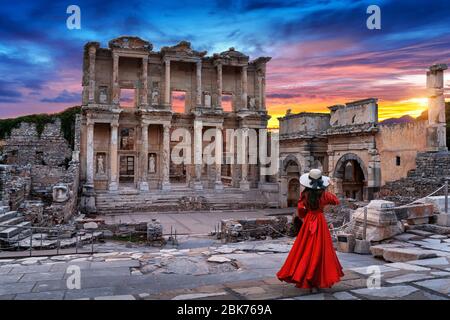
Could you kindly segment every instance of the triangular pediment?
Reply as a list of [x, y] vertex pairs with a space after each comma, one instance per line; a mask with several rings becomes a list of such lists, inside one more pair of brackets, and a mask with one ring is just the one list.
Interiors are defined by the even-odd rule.
[[151, 51], [153, 47], [151, 43], [140, 38], [135, 36], [122, 36], [109, 41], [109, 46], [111, 49], [116, 48], [123, 49], [138, 50], [142, 50]]

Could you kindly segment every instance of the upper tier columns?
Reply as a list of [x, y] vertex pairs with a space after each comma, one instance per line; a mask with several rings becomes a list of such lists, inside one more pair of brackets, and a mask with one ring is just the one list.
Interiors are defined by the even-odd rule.
[[89, 47], [89, 86], [88, 97], [89, 103], [94, 103], [95, 101], [95, 69], [96, 53], [96, 49], [94, 46], [90, 46], [92, 47]]
[[113, 53], [113, 78], [112, 99], [112, 104], [118, 105], [120, 101], [120, 97], [119, 76], [119, 55], [115, 53]]
[[170, 61], [171, 60], [167, 59], [164, 61], [165, 65], [165, 97], [164, 101], [165, 105], [170, 105], [170, 98], [171, 94], [170, 81], [171, 80], [170, 73]]
[[201, 60], [196, 62], [196, 98], [197, 106], [201, 106], [202, 104], [202, 62]]
[[222, 64], [218, 63], [220, 64], [217, 64], [217, 107], [220, 108], [222, 107], [222, 93], [223, 89], [222, 80]]
[[247, 66], [243, 66], [241, 72], [241, 78], [242, 96], [241, 94], [242, 102], [242, 108], [246, 109], [247, 107], [247, 89], [248, 87], [247, 82], [248, 84], [247, 75]]
[[142, 62], [142, 82], [141, 101], [141, 105], [146, 106], [148, 105], [148, 57], [143, 57]]

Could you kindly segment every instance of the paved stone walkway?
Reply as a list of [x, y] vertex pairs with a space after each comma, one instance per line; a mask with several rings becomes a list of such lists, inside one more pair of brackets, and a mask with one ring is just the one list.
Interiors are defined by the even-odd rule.
[[[396, 263], [387, 263], [370, 255], [362, 255], [337, 253], [344, 268], [345, 278], [331, 289], [324, 289], [313, 295], [307, 290], [296, 289], [293, 285], [279, 282], [275, 277], [291, 246], [293, 239], [285, 238], [267, 241], [255, 241], [224, 245], [210, 239], [197, 238], [190, 246], [164, 249], [134, 246], [130, 248], [114, 243], [105, 243], [103, 249], [111, 252], [85, 254], [0, 260], [0, 299], [12, 300], [29, 299], [225, 299], [235, 300], [246, 299], [342, 300], [365, 299], [450, 299], [450, 262], [447, 256]], [[80, 268], [81, 282], [81, 289], [68, 289], [67, 281], [71, 274], [66, 272], [68, 267], [76, 265]], [[381, 275], [380, 289], [368, 289], [367, 284], [370, 274], [369, 266], [378, 267]], [[200, 245], [209, 241], [208, 247]]]
[[163, 214], [152, 212], [132, 213], [134, 214], [101, 215], [101, 218], [104, 219], [106, 224], [115, 224], [124, 223], [129, 224], [143, 222], [148, 222], [155, 218], [159, 220], [163, 226], [163, 230], [169, 232], [172, 228], [177, 230], [177, 234], [207, 234], [212, 231], [222, 219], [230, 219], [257, 218], [266, 217], [272, 215], [286, 214], [291, 215], [295, 210], [295, 208], [288, 208], [286, 209], [264, 209], [242, 210], [212, 211], [173, 212], [173, 213], [168, 212]]

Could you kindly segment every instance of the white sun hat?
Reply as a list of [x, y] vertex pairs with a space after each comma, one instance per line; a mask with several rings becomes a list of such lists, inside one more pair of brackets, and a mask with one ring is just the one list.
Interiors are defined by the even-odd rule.
[[300, 184], [304, 186], [305, 187], [313, 189], [324, 189], [328, 186], [330, 185], [330, 178], [322, 175], [322, 171], [319, 169], [311, 169], [309, 173], [307, 173], [303, 174], [300, 178]]

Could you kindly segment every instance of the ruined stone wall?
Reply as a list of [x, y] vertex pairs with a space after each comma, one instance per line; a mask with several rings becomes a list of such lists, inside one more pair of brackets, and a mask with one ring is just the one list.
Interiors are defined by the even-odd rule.
[[375, 136], [377, 149], [380, 155], [381, 174], [381, 184], [383, 185], [388, 182], [398, 180], [407, 176], [409, 171], [416, 168], [416, 156], [418, 152], [427, 150], [427, 121], [418, 121], [410, 123], [392, 124], [379, 126], [379, 133]]
[[[423, 152], [417, 154], [416, 163], [416, 169], [410, 171], [406, 177], [398, 180], [386, 183], [381, 189], [379, 197], [387, 200], [396, 202], [398, 204], [403, 204], [408, 203], [419, 198], [427, 196], [443, 185], [447, 177], [450, 177], [450, 153], [446, 152]], [[436, 195], [441, 195], [444, 193], [441, 192]]]
[[13, 129], [9, 137], [5, 139], [5, 143], [3, 151], [6, 156], [6, 163], [19, 165], [36, 164], [41, 164], [53, 166], [61, 166], [68, 162], [71, 156], [71, 150], [69, 144], [64, 138], [61, 131], [61, 121], [58, 119], [51, 123], [47, 124], [40, 135], [38, 134], [35, 123], [30, 123], [22, 122], [19, 128]]
[[3, 204], [9, 206], [12, 211], [18, 209], [22, 201], [23, 201], [30, 195], [31, 185], [31, 174], [29, 165], [24, 167], [7, 165], [0, 165], [0, 199]]
[[351, 102], [344, 105], [339, 105], [328, 107], [331, 111], [330, 124], [333, 127], [345, 126], [349, 126], [368, 123], [378, 123], [378, 107], [376, 99], [366, 99], [364, 100]]
[[279, 129], [280, 135], [287, 135], [299, 132], [302, 132], [306, 134], [315, 134], [320, 133], [325, 131], [329, 128], [330, 118], [330, 114], [310, 113], [303, 112], [298, 114], [288, 114], [284, 117], [279, 118]]

